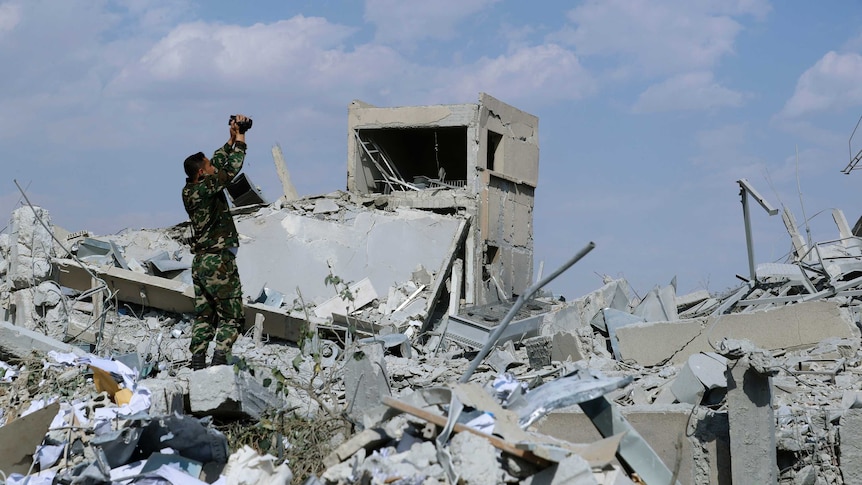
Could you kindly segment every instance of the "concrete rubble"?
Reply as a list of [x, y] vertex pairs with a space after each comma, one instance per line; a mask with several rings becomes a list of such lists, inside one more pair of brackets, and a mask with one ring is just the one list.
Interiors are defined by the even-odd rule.
[[188, 346], [193, 307], [187, 225], [98, 236], [86, 230], [70, 232], [54, 224], [47, 209], [25, 205], [13, 211], [9, 232], [0, 237], [0, 478], [5, 483], [125, 483], [140, 479], [161, 483], [352, 483], [699, 484], [768, 483], [823, 485], [861, 483], [862, 355], [860, 348], [862, 241], [838, 210], [833, 213], [839, 238], [825, 243], [805, 243], [786, 209], [784, 217], [794, 252], [786, 262], [758, 264], [743, 284], [721, 295], [702, 291], [678, 296], [676, 282], [656, 286], [638, 297], [625, 279], [609, 279], [591, 293], [567, 301], [533, 282], [532, 198], [538, 179], [538, 119], [482, 93], [476, 104], [380, 108], [355, 100], [349, 107], [347, 191], [298, 198], [278, 149], [272, 149], [286, 194], [273, 202], [232, 194], [241, 241], [238, 259], [246, 307], [246, 331], [235, 344], [230, 365], [190, 371]]

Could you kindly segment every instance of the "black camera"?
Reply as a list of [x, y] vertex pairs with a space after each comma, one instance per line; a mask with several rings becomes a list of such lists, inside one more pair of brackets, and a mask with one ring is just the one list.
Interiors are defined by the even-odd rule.
[[[244, 121], [240, 121], [236, 122], [239, 133], [243, 134], [251, 128], [253, 123], [252, 119], [248, 118]], [[230, 116], [229, 124], [235, 121], [236, 117], [234, 114]]]

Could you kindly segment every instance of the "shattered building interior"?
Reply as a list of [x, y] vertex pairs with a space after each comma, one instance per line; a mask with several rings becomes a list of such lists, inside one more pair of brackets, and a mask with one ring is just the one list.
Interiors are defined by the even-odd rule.
[[[678, 294], [674, 281], [637, 296], [625, 279], [607, 278], [600, 289], [566, 302], [543, 287], [595, 246], [590, 243], [567, 264], [535, 282], [532, 220], [539, 162], [538, 119], [481, 92], [476, 104], [376, 107], [357, 100], [348, 106], [346, 191], [298, 198], [277, 146], [272, 153], [285, 194], [268, 203], [245, 176], [229, 193], [242, 245], [237, 257], [244, 294], [246, 332], [235, 342], [231, 363], [192, 372], [188, 347], [193, 306], [187, 224], [98, 236], [84, 229], [72, 232], [52, 223], [49, 210], [27, 202], [13, 212], [9, 232], [0, 235], [0, 479], [4, 483], [170, 483], [437, 484], [823, 484], [862, 483], [862, 354], [860, 350], [860, 297], [862, 293], [862, 239], [840, 210], [833, 210], [837, 239], [806, 242], [787, 208], [781, 212], [793, 250], [787, 261], [758, 263], [749, 247], [752, 274], [730, 292]], [[743, 178], [741, 195], [756, 193]]]

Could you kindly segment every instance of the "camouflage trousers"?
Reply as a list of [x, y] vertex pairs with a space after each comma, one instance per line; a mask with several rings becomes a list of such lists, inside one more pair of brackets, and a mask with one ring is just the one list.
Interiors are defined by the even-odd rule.
[[192, 267], [192, 275], [195, 297], [195, 317], [192, 329], [190, 348], [191, 353], [206, 352], [209, 342], [216, 338], [216, 350], [221, 350], [229, 353], [233, 344], [241, 332], [244, 320], [241, 285], [235, 255], [229, 249], [216, 253], [201, 253], [194, 256]]

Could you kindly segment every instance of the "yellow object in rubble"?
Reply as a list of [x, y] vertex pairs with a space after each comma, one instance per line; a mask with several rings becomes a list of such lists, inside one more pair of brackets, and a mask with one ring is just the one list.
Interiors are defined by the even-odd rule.
[[113, 402], [119, 405], [128, 404], [132, 396], [132, 391], [129, 389], [121, 389], [110, 373], [102, 369], [91, 366], [89, 367], [93, 372], [93, 376], [95, 387], [97, 392], [106, 392]]
[[125, 388], [117, 391], [114, 396], [114, 400], [117, 405], [121, 405], [128, 404], [132, 397], [132, 393], [130, 389]]
[[95, 388], [97, 392], [105, 392], [113, 399], [114, 394], [119, 390], [119, 385], [107, 371], [96, 367], [90, 366], [90, 369], [93, 371]]

